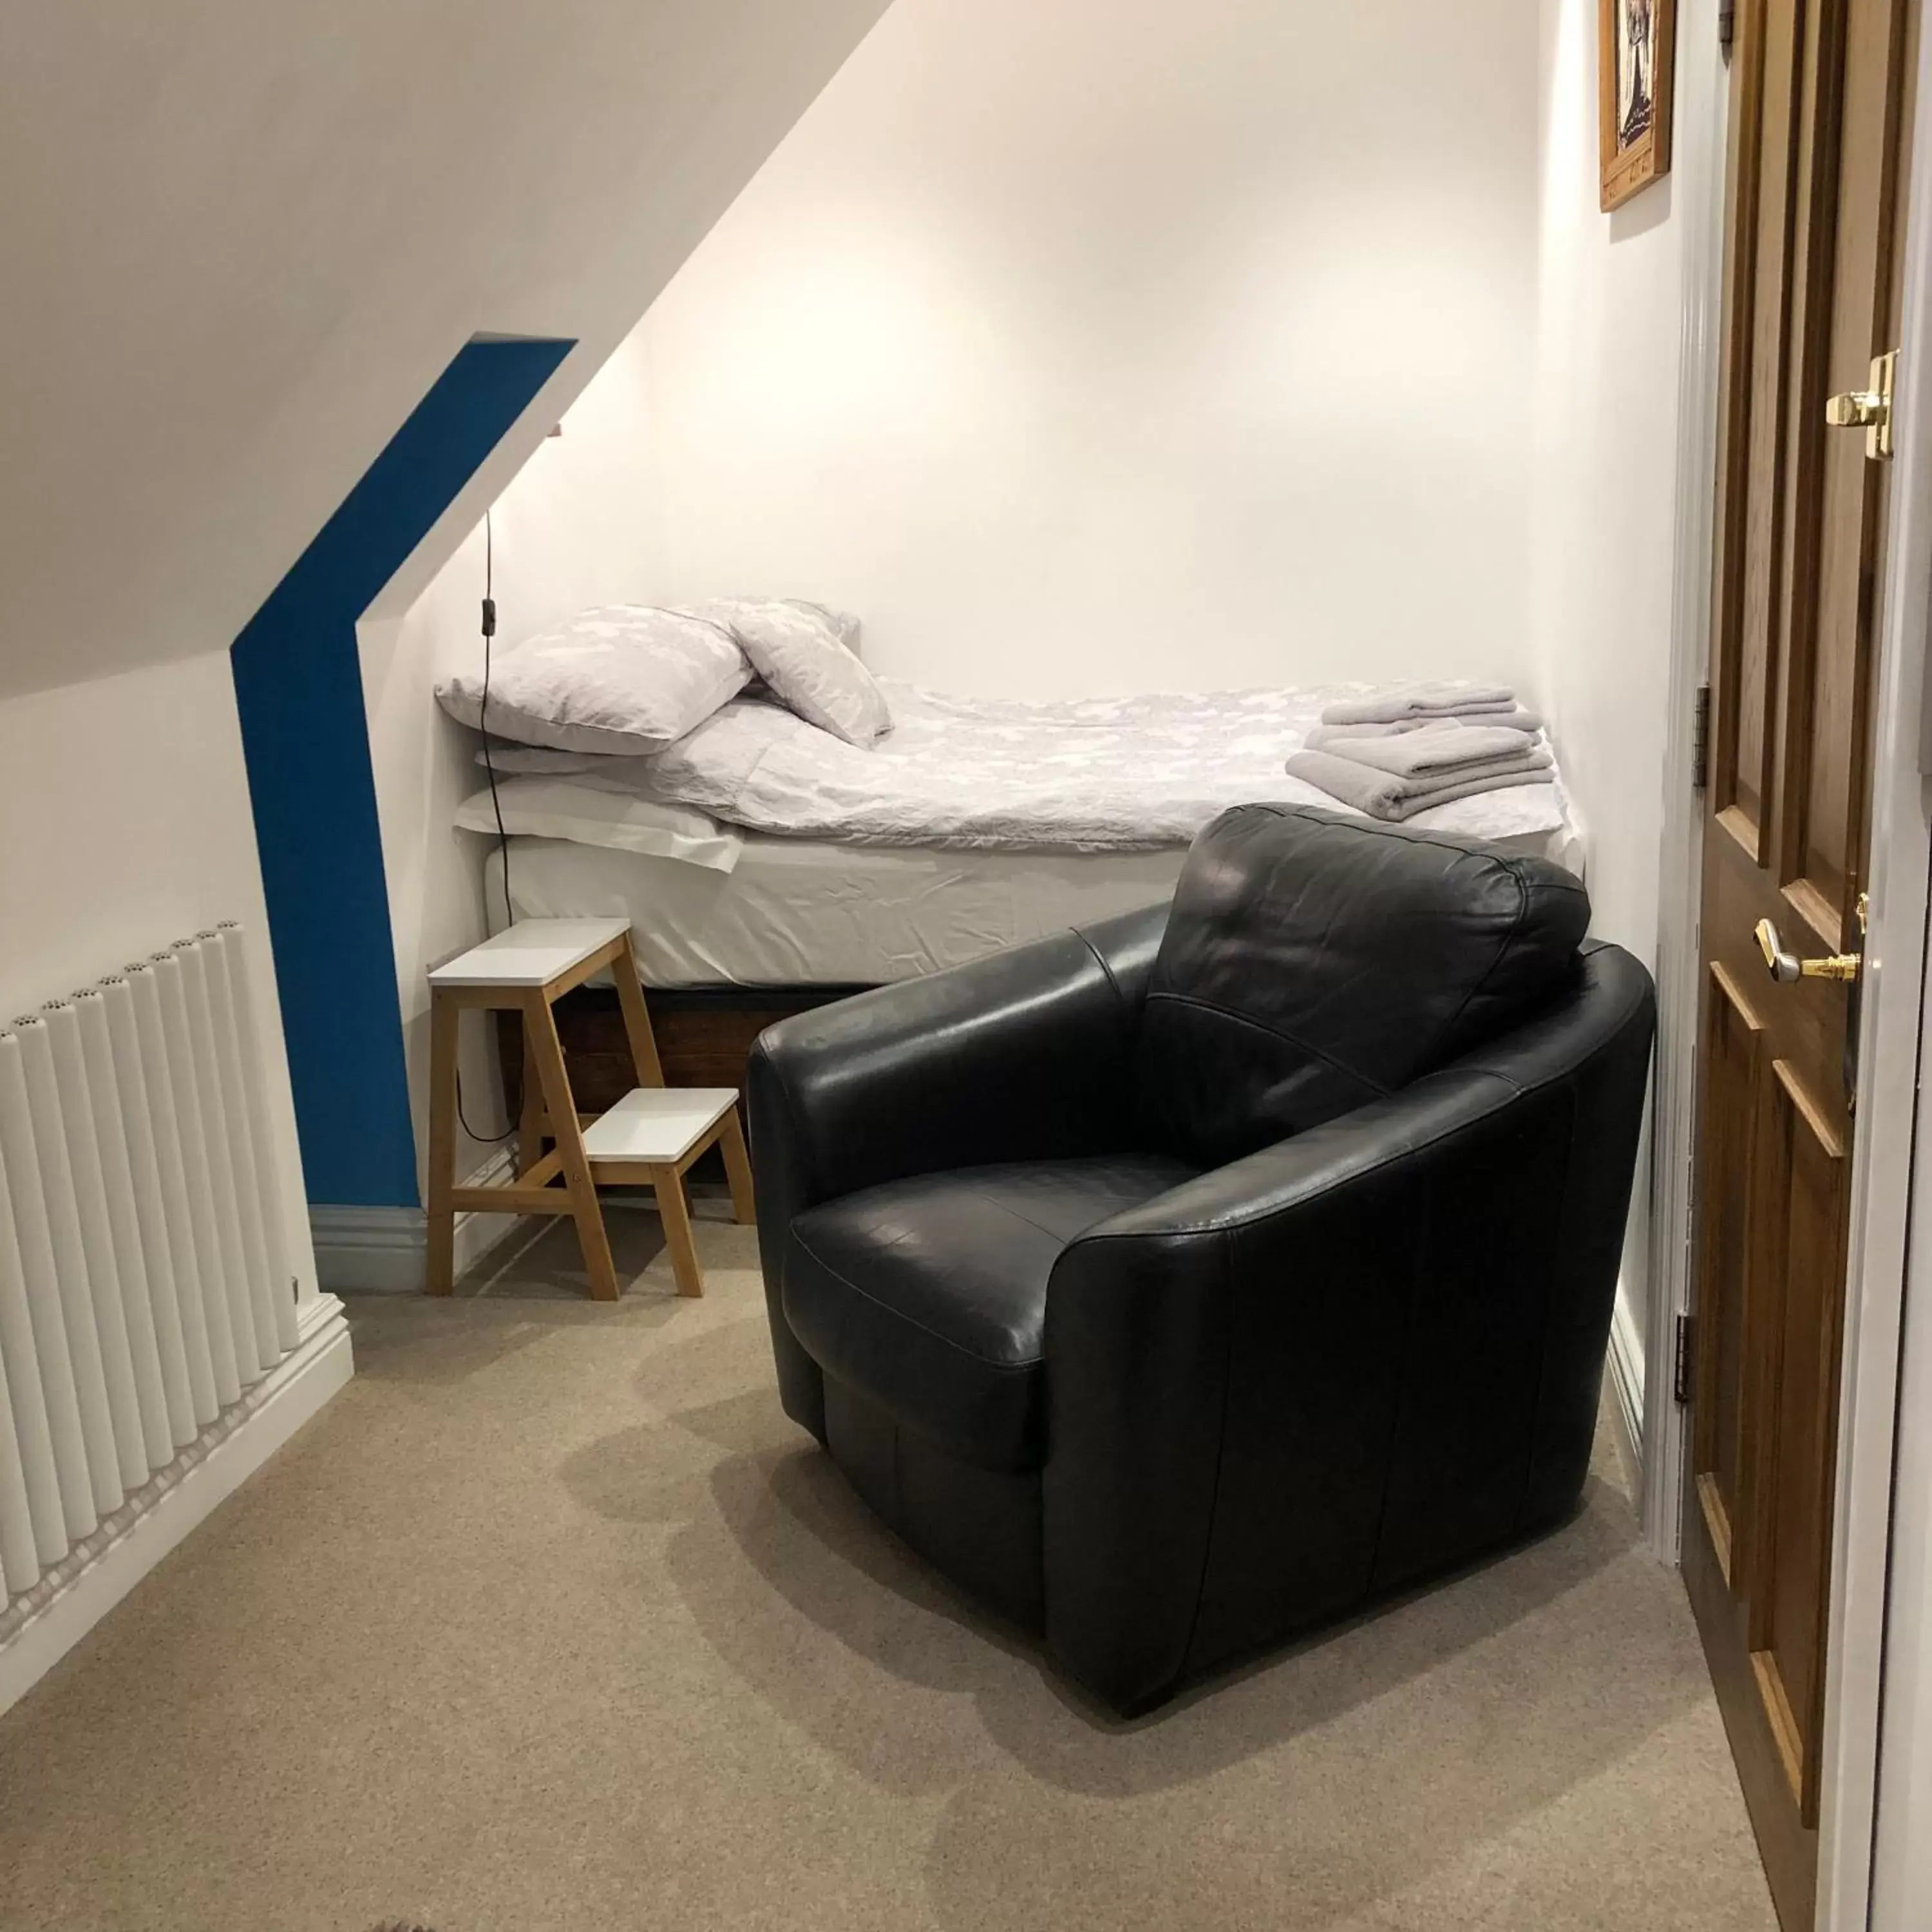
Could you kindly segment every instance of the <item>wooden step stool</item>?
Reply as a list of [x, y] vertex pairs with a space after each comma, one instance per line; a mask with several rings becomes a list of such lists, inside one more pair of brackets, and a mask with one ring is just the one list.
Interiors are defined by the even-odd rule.
[[[524, 920], [429, 974], [432, 1003], [426, 1292], [445, 1296], [453, 1292], [454, 1215], [460, 1210], [571, 1215], [574, 1220], [594, 1299], [615, 1301], [620, 1292], [596, 1190], [599, 1184], [647, 1186], [653, 1189], [680, 1294], [701, 1296], [704, 1285], [684, 1189], [685, 1172], [714, 1144], [723, 1156], [737, 1222], [753, 1220], [752, 1183], [733, 1088], [666, 1088], [632, 950], [629, 922], [621, 919]], [[458, 1127], [457, 1052], [460, 1015], [468, 1008], [520, 1012], [525, 1042], [517, 1174], [508, 1182], [484, 1186], [457, 1186], [453, 1174]], [[638, 1086], [601, 1116], [579, 1114], [552, 1012], [553, 1002], [608, 966], [616, 986]]]

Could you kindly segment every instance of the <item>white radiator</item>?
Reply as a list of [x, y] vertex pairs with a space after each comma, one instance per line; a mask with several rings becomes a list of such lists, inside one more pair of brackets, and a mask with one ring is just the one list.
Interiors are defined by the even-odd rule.
[[208, 1430], [298, 1344], [297, 1317], [241, 932], [231, 925], [190, 939], [0, 1030], [0, 1601], [14, 1605], [140, 1492], [168, 1478]]

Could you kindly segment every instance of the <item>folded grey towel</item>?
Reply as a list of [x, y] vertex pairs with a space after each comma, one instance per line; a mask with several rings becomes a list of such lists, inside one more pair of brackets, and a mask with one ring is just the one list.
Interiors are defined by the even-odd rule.
[[1334, 748], [1334, 754], [1400, 776], [1426, 782], [1449, 777], [1482, 775], [1514, 761], [1529, 770], [1550, 764], [1551, 755], [1525, 734], [1514, 729], [1462, 726], [1448, 730], [1412, 733], [1396, 738], [1352, 740]]
[[1455, 716], [1487, 711], [1508, 711], [1515, 708], [1515, 692], [1509, 687], [1438, 682], [1412, 684], [1372, 698], [1338, 703], [1324, 709], [1320, 722], [1326, 725], [1397, 722], [1407, 718]]
[[1400, 823], [1436, 806], [1466, 796], [1525, 784], [1553, 784], [1554, 769], [1546, 765], [1530, 770], [1461, 777], [1452, 782], [1424, 786], [1328, 752], [1316, 751], [1294, 753], [1286, 763], [1288, 774], [1312, 784], [1340, 802], [1385, 821]]
[[1461, 721], [1456, 718], [1415, 718], [1391, 722], [1378, 722], [1341, 724], [1318, 724], [1308, 732], [1304, 748], [1312, 749], [1358, 739], [1392, 737], [1422, 731], [1459, 728]]
[[[1486, 728], [1506, 728], [1532, 734], [1544, 729], [1546, 722], [1540, 713], [1520, 705], [1494, 710], [1484, 709], [1454, 714], [1453, 722], [1466, 725], [1477, 725]], [[1424, 722], [1452, 722], [1449, 718], [1439, 720], [1431, 718]]]
[[1472, 728], [1508, 729], [1531, 736], [1544, 728], [1540, 715], [1519, 706], [1449, 716], [1414, 717], [1393, 721], [1339, 724], [1318, 724], [1309, 731], [1303, 748], [1310, 749], [1331, 748], [1353, 740], [1404, 736], [1421, 731], [1437, 731]]

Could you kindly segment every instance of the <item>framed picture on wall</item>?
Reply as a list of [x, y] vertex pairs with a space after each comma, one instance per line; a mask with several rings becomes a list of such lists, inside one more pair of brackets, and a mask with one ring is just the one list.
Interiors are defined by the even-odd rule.
[[1599, 93], [1601, 208], [1610, 212], [1669, 172], [1673, 81], [1675, 0], [1600, 0]]

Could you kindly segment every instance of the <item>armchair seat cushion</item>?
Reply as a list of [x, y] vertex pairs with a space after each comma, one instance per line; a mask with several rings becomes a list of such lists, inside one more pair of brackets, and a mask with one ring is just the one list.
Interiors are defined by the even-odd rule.
[[1116, 1155], [971, 1168], [892, 1181], [808, 1209], [791, 1223], [784, 1262], [783, 1309], [793, 1333], [824, 1370], [868, 1397], [902, 1426], [967, 1462], [993, 1471], [1036, 1470], [1046, 1450], [1042, 1337], [1048, 1277], [1062, 1250], [1091, 1226], [1194, 1177], [1196, 1168], [1166, 1156]]

